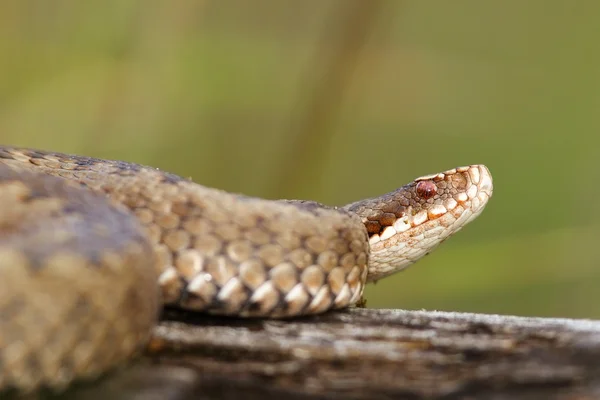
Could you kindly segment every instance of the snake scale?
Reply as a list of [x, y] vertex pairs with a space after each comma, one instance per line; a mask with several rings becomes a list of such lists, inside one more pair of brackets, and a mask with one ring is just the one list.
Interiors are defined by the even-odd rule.
[[387, 194], [340, 207], [328, 207], [312, 201], [273, 201], [248, 197], [206, 187], [158, 169], [130, 163], [35, 150], [0, 146], [0, 390], [9, 388], [25, 393], [45, 387], [60, 391], [75, 379], [92, 378], [127, 360], [144, 349], [164, 305], [220, 315], [277, 318], [316, 314], [349, 306], [360, 300], [366, 283], [383, 278], [415, 262], [480, 214], [492, 194], [492, 179], [485, 165], [473, 165], [425, 176]]

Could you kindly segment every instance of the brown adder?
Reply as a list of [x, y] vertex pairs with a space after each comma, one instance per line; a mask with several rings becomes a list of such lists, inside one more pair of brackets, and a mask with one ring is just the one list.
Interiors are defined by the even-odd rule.
[[156, 169], [135, 164], [33, 150], [0, 146], [0, 389], [10, 388], [28, 392], [44, 386], [60, 390], [76, 379], [93, 377], [125, 361], [145, 346], [163, 304], [207, 313], [248, 317], [278, 318], [320, 313], [349, 306], [359, 301], [366, 283], [377, 280], [409, 266], [480, 214], [492, 194], [492, 179], [485, 165], [472, 165], [422, 177], [390, 193], [337, 208], [306, 201], [274, 201], [252, 198], [209, 188]]

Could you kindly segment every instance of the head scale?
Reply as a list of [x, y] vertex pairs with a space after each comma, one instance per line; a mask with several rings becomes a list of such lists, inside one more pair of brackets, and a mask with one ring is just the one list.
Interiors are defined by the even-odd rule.
[[472, 165], [457, 168], [440, 173], [417, 178], [412, 182], [394, 191], [379, 197], [361, 201], [347, 205], [343, 208], [360, 216], [368, 232], [371, 251], [369, 264], [368, 281], [374, 281], [401, 270], [407, 267], [431, 251], [443, 241], [456, 232], [479, 215], [492, 195], [493, 188], [491, 175], [485, 165]]

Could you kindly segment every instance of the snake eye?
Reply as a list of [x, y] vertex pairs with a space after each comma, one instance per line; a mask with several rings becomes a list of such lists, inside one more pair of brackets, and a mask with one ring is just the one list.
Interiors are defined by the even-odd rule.
[[421, 181], [417, 183], [416, 187], [416, 191], [419, 196], [424, 199], [428, 199], [434, 196], [437, 192], [437, 187], [432, 181], [428, 180], [426, 181]]

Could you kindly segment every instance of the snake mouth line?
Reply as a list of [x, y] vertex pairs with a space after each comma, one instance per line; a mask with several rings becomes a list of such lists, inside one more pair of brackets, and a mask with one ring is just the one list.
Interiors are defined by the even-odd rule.
[[440, 202], [433, 202], [419, 210], [409, 205], [401, 214], [396, 213], [396, 219], [390, 223], [389, 215], [384, 217], [389, 221], [380, 221], [378, 232], [370, 232], [369, 243], [374, 244], [391, 238], [397, 234], [402, 233], [419, 226], [429, 221], [433, 221], [460, 207], [463, 207], [455, 214], [458, 219], [464, 212], [474, 217], [480, 214], [493, 192], [493, 186], [491, 176], [488, 169], [483, 165], [471, 165], [456, 168], [436, 174], [425, 176], [415, 179], [415, 192], [423, 198], [427, 200], [435, 196], [438, 190], [436, 182], [441, 182], [458, 173], [468, 173], [471, 183], [467, 189], [459, 191], [453, 196], [447, 197]]

